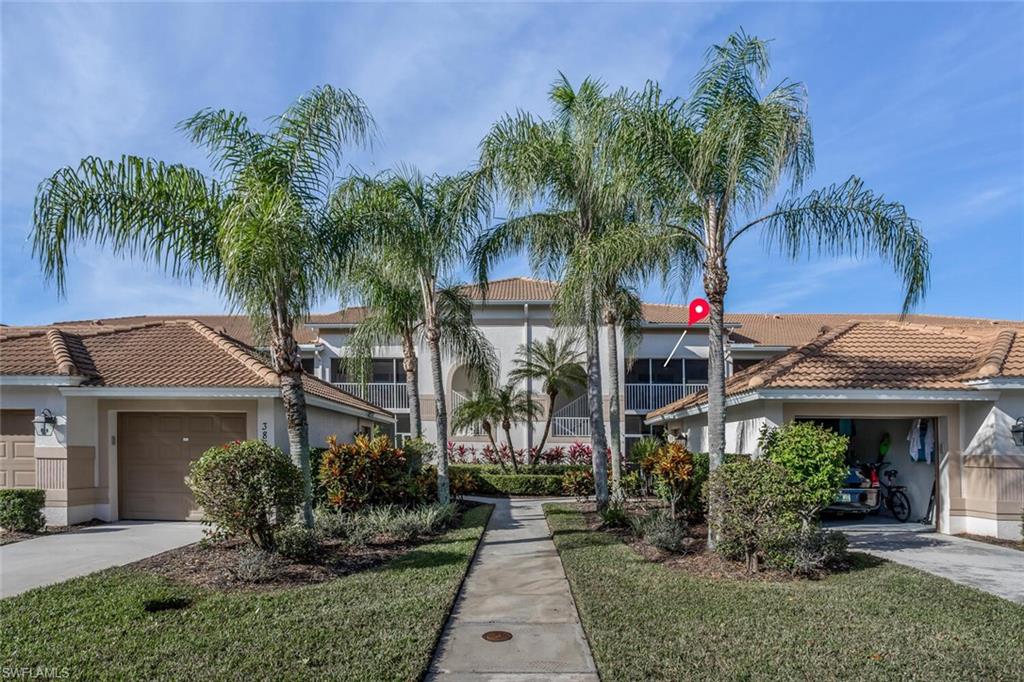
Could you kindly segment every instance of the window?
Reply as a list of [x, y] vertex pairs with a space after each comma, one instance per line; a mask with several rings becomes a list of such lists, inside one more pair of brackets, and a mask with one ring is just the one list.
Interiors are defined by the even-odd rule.
[[411, 433], [411, 418], [409, 414], [396, 414], [396, 432], [402, 434], [407, 434]]
[[394, 383], [394, 367], [395, 361], [392, 359], [374, 359], [372, 363], [372, 372], [370, 381], [374, 383]]
[[685, 363], [685, 377], [687, 382], [691, 382], [706, 383], [708, 379], [708, 361], [705, 359], [687, 359]]
[[682, 382], [683, 376], [683, 361], [680, 359], [673, 359], [666, 362], [661, 359], [654, 359], [652, 362], [652, 382], [658, 384], [678, 384]]
[[350, 383], [354, 381], [348, 374], [342, 366], [342, 362], [340, 358], [332, 358], [330, 362], [330, 381], [336, 383]]
[[629, 368], [626, 375], [626, 383], [650, 383], [650, 360], [645, 358], [643, 359], [636, 359]]
[[400, 359], [395, 359], [395, 381], [398, 383], [405, 383], [407, 380], [406, 372], [404, 366], [404, 361]]
[[304, 371], [310, 374], [314, 374], [314, 358], [301, 358], [301, 364]]
[[760, 359], [746, 359], [738, 360], [734, 359], [732, 365], [734, 374], [747, 369], [759, 363]]

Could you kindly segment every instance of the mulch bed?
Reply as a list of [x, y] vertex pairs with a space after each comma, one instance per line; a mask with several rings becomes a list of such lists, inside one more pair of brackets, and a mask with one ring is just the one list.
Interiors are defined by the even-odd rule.
[[38, 533], [31, 533], [15, 531], [0, 531], [0, 546], [11, 544], [25, 540], [72, 532], [85, 528], [104, 524], [105, 522], [94, 519], [89, 521], [68, 526], [48, 526]]
[[[707, 550], [707, 526], [703, 523], [688, 525], [688, 535], [693, 541], [690, 550], [684, 553], [674, 553], [655, 547], [642, 538], [635, 535], [630, 528], [620, 528], [604, 527], [602, 519], [597, 513], [593, 502], [580, 507], [589, 529], [608, 533], [618, 537], [637, 554], [648, 561], [658, 563], [667, 568], [681, 571], [704, 578], [737, 580], [749, 582], [787, 582], [803, 579], [786, 571], [774, 570], [763, 567], [756, 573], [748, 573], [742, 563], [724, 558], [716, 553]], [[626, 503], [631, 515], [648, 513], [653, 506], [640, 503]]]
[[331, 539], [323, 544], [321, 554], [316, 563], [302, 563], [281, 558], [280, 565], [271, 579], [256, 583], [241, 580], [236, 573], [241, 551], [251, 546], [246, 539], [234, 538], [220, 541], [204, 541], [155, 555], [129, 565], [130, 568], [162, 576], [178, 583], [221, 590], [263, 590], [323, 583], [338, 577], [366, 570], [385, 563], [432, 538], [423, 538], [418, 542], [360, 546], [355, 546]]
[[[437, 534], [420, 537], [411, 542], [390, 542], [360, 546], [333, 539], [323, 540], [320, 554], [315, 563], [303, 563], [278, 557], [280, 565], [274, 570], [272, 578], [259, 582], [251, 582], [239, 579], [237, 569], [242, 550], [250, 548], [251, 544], [246, 539], [206, 540], [152, 556], [128, 565], [129, 568], [161, 576], [177, 583], [225, 591], [259, 591], [319, 584], [347, 575], [367, 570], [388, 562], [432, 540], [447, 530]], [[478, 505], [471, 503], [460, 503], [461, 514]]]

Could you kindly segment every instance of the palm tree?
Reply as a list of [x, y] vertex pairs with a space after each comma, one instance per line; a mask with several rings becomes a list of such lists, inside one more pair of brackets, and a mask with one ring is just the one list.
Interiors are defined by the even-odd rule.
[[384, 254], [393, 268], [406, 271], [417, 283], [422, 304], [423, 332], [430, 354], [435, 404], [438, 458], [438, 497], [443, 504], [449, 501], [448, 458], [448, 420], [442, 371], [442, 356], [470, 355], [468, 363], [485, 382], [497, 374], [498, 361], [493, 349], [474, 325], [457, 325], [443, 331], [441, 325], [446, 305], [454, 306], [464, 320], [473, 318], [470, 302], [462, 295], [451, 295], [455, 290], [445, 284], [462, 263], [489, 207], [487, 196], [469, 174], [450, 176], [424, 176], [415, 170], [406, 168], [373, 178], [357, 178], [347, 185], [343, 202], [348, 216], [366, 232], [372, 234], [372, 247]]
[[360, 234], [340, 220], [334, 206], [334, 176], [347, 144], [364, 145], [373, 134], [373, 121], [362, 100], [350, 92], [323, 85], [300, 98], [262, 132], [252, 130], [245, 115], [223, 110], [204, 109], [178, 126], [196, 144], [207, 149], [215, 179], [186, 166], [126, 155], [115, 161], [86, 157], [75, 167], [63, 167], [40, 185], [35, 202], [33, 248], [46, 276], [54, 278], [59, 292], [64, 294], [68, 252], [73, 242], [91, 242], [108, 247], [116, 254], [154, 262], [176, 276], [199, 280], [218, 287], [231, 306], [250, 315], [258, 334], [269, 337], [272, 364], [279, 377], [292, 458], [302, 470], [306, 490], [305, 524], [312, 525], [311, 488], [306, 409], [300, 353], [292, 331], [318, 297], [321, 283], [338, 280]]
[[514, 366], [509, 375], [509, 380], [513, 382], [525, 382], [535, 380], [542, 382], [542, 390], [548, 398], [548, 407], [543, 435], [531, 458], [530, 465], [535, 467], [549, 437], [557, 397], [564, 393], [573, 393], [577, 389], [586, 386], [587, 378], [582, 366], [584, 355], [578, 348], [576, 341], [567, 337], [550, 337], [543, 340], [535, 340], [528, 346], [520, 346], [513, 361]]
[[610, 402], [612, 484], [612, 494], [617, 500], [622, 498], [621, 483], [622, 467], [621, 402], [619, 376], [618, 327], [622, 326], [624, 342], [629, 356], [641, 337], [641, 324], [644, 320], [641, 300], [636, 290], [620, 284], [613, 275], [608, 282], [604, 299], [605, 303], [604, 320], [607, 332], [608, 356], [608, 366], [611, 396]]
[[[598, 336], [602, 314], [601, 272], [594, 269], [596, 262], [590, 257], [593, 244], [610, 231], [623, 225], [629, 215], [639, 171], [618, 148], [623, 106], [620, 96], [606, 96], [600, 83], [586, 78], [577, 91], [562, 75], [549, 92], [555, 115], [551, 120], [538, 119], [522, 111], [499, 120], [481, 143], [479, 178], [488, 189], [503, 193], [514, 215], [483, 233], [474, 250], [478, 281], [485, 283], [496, 259], [527, 248], [533, 269], [562, 279], [556, 299], [557, 322], [582, 329], [585, 341], [588, 404], [597, 504], [602, 508], [608, 501], [606, 461], [607, 444], [604, 423]], [[563, 286], [570, 278], [576, 283], [572, 288]], [[546, 204], [543, 211], [534, 210], [537, 203]]]
[[[425, 316], [420, 286], [410, 270], [394, 267], [395, 258], [374, 253], [363, 258], [353, 267], [350, 278], [362, 304], [368, 308], [368, 314], [357, 326], [347, 340], [348, 353], [344, 359], [346, 369], [354, 370], [361, 382], [365, 382], [375, 347], [388, 345], [398, 339], [402, 348], [411, 426], [414, 437], [422, 438], [422, 420], [420, 412], [417, 348], [425, 339]], [[471, 303], [458, 285], [441, 288], [437, 293], [438, 325], [441, 334], [440, 345], [480, 374], [490, 371], [490, 366], [474, 367], [473, 363], [482, 358], [489, 362], [493, 354], [490, 344], [474, 324]]]
[[479, 425], [487, 436], [493, 450], [497, 453], [498, 449], [493, 430], [493, 422], [500, 420], [498, 416], [499, 410], [494, 391], [488, 387], [471, 394], [457, 406], [453, 413], [451, 428], [456, 432], [466, 431]]
[[[903, 206], [867, 189], [858, 177], [802, 195], [798, 193], [814, 166], [813, 141], [808, 115], [806, 91], [801, 83], [784, 82], [762, 94], [770, 66], [766, 42], [739, 32], [709, 50], [703, 69], [697, 75], [690, 101], [663, 100], [659, 86], [653, 83], [635, 97], [631, 113], [636, 119], [626, 130], [637, 133], [635, 153], [660, 217], [675, 226], [675, 247], [689, 267], [703, 269], [703, 286], [710, 305], [709, 335], [708, 436], [711, 469], [721, 465], [725, 447], [725, 417], [724, 302], [729, 278], [726, 262], [729, 249], [745, 234], [759, 233], [765, 244], [794, 259], [804, 254], [877, 255], [888, 261], [902, 278], [905, 294], [902, 311], [907, 312], [923, 297], [929, 278], [929, 253], [927, 240]], [[788, 180], [789, 190], [779, 202], [765, 210], [783, 183]]]
[[494, 398], [496, 413], [506, 438], [506, 443], [510, 454], [513, 470], [518, 472], [518, 464], [512, 439], [511, 430], [514, 425], [536, 418], [540, 410], [540, 406], [532, 396], [514, 383], [510, 382], [494, 391]]

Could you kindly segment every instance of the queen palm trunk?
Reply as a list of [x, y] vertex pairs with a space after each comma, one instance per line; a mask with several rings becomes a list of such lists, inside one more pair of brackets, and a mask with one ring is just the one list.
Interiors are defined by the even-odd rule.
[[616, 499], [621, 498], [621, 456], [621, 417], [620, 390], [618, 368], [618, 352], [616, 319], [614, 315], [608, 314], [606, 318], [609, 355], [608, 361], [610, 384], [610, 434], [612, 477], [612, 496]]
[[287, 425], [290, 457], [302, 473], [304, 493], [303, 520], [306, 528], [313, 528], [312, 492], [312, 479], [309, 452], [308, 427], [305, 396], [302, 381], [303, 370], [298, 345], [294, 338], [292, 321], [283, 308], [277, 308], [272, 316], [272, 349], [274, 366], [279, 376], [281, 396]]
[[441, 504], [448, 504], [450, 497], [450, 492], [448, 470], [448, 423], [441, 362], [440, 335], [437, 325], [436, 318], [432, 310], [428, 310], [426, 336], [431, 359], [431, 365], [436, 412], [435, 421], [437, 432], [437, 477], [438, 499]]
[[599, 509], [603, 509], [608, 503], [607, 454], [607, 442], [604, 426], [598, 334], [597, 326], [592, 324], [586, 332], [587, 389], [588, 409], [590, 418], [592, 457], [596, 502]]
[[[716, 470], [723, 462], [725, 450], [725, 369], [724, 340], [724, 299], [728, 281], [722, 226], [719, 222], [717, 207], [709, 201], [705, 218], [708, 226], [708, 246], [704, 274], [704, 286], [709, 306], [708, 431], [709, 472]], [[714, 548], [715, 540], [709, 526], [708, 546]]]
[[409, 404], [410, 424], [413, 437], [422, 439], [422, 421], [420, 412], [418, 378], [418, 366], [414, 343], [411, 334], [407, 334], [403, 339], [403, 366], [406, 376], [406, 391]]

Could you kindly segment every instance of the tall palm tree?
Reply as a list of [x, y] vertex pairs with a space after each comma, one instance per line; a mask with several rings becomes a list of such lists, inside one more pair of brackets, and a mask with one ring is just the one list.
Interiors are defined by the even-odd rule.
[[[414, 437], [422, 438], [422, 420], [420, 412], [417, 347], [425, 340], [425, 315], [420, 287], [412, 271], [394, 266], [395, 258], [374, 252], [362, 258], [352, 269], [350, 279], [362, 304], [368, 308], [368, 314], [357, 326], [347, 341], [348, 353], [343, 360], [347, 370], [353, 370], [362, 383], [366, 380], [374, 348], [399, 341], [402, 349], [411, 427]], [[488, 364], [493, 356], [493, 348], [476, 326], [472, 316], [472, 307], [460, 285], [443, 287], [437, 292], [438, 326], [441, 336], [440, 345], [469, 366], [476, 373], [485, 374], [491, 370]], [[485, 360], [484, 366], [473, 366], [480, 358]]]
[[[501, 118], [481, 142], [479, 177], [485, 186], [504, 195], [514, 215], [483, 233], [474, 250], [478, 280], [485, 282], [495, 260], [526, 248], [533, 268], [566, 281], [573, 277], [578, 285], [571, 288], [560, 287], [555, 301], [560, 324], [580, 327], [585, 339], [587, 394], [597, 503], [602, 508], [608, 501], [606, 461], [607, 443], [604, 422], [598, 335], [602, 316], [600, 274], [592, 269], [596, 262], [589, 257], [593, 243], [625, 221], [630, 212], [639, 170], [630, 163], [630, 156], [619, 153], [619, 129], [623, 119], [620, 95], [606, 96], [600, 83], [586, 78], [576, 90], [563, 75], [553, 85], [549, 95], [555, 115], [548, 121], [523, 112]], [[538, 203], [544, 205], [544, 210], [534, 210]]]
[[572, 393], [577, 389], [586, 386], [587, 377], [582, 365], [585, 359], [583, 351], [578, 350], [577, 341], [566, 336], [533, 341], [529, 346], [520, 346], [513, 361], [513, 368], [509, 375], [509, 380], [516, 383], [536, 380], [542, 383], [541, 389], [549, 399], [544, 430], [540, 441], [531, 458], [530, 466], [536, 465], [549, 437], [557, 397], [564, 393]]
[[[888, 200], [866, 188], [858, 177], [801, 195], [801, 186], [814, 167], [813, 140], [807, 112], [807, 99], [804, 85], [786, 81], [763, 93], [770, 65], [766, 42], [739, 32], [709, 50], [704, 67], [697, 75], [690, 100], [664, 99], [657, 84], [651, 84], [635, 97], [631, 113], [636, 117], [627, 130], [637, 133], [635, 152], [662, 219], [675, 225], [674, 244], [690, 267], [702, 269], [704, 289], [711, 308], [709, 326], [708, 443], [712, 470], [721, 464], [725, 447], [725, 416], [724, 303], [729, 277], [726, 261], [730, 249], [743, 235], [759, 233], [765, 244], [794, 259], [804, 254], [876, 255], [888, 261], [901, 277], [905, 294], [902, 311], [907, 312], [923, 297], [928, 283], [930, 258], [927, 242], [919, 227], [901, 204]], [[781, 185], [788, 182], [788, 191], [778, 203], [770, 205]]]
[[622, 328], [624, 341], [628, 355], [634, 350], [641, 337], [641, 325], [644, 319], [642, 305], [637, 291], [621, 284], [614, 273], [607, 282], [607, 287], [603, 299], [605, 303], [604, 318], [607, 334], [608, 356], [608, 367], [611, 394], [610, 403], [612, 486], [612, 494], [617, 500], [622, 498], [621, 484], [623, 447], [621, 431], [621, 391], [619, 374], [618, 327]]
[[175, 275], [217, 286], [232, 307], [249, 314], [259, 335], [268, 336], [273, 366], [278, 374], [288, 429], [291, 458], [302, 468], [306, 494], [304, 521], [312, 525], [311, 488], [306, 411], [300, 355], [292, 330], [319, 296], [321, 283], [340, 279], [359, 233], [341, 221], [334, 207], [335, 174], [348, 144], [364, 145], [373, 134], [373, 120], [362, 100], [350, 92], [323, 85], [302, 96], [262, 132], [253, 130], [244, 114], [206, 108], [179, 125], [192, 142], [207, 149], [215, 179], [186, 166], [126, 155], [115, 161], [86, 157], [75, 167], [63, 167], [40, 185], [35, 202], [33, 248], [46, 276], [54, 278], [59, 292], [64, 294], [68, 252], [74, 242], [91, 242], [108, 247], [116, 254], [153, 262]]
[[373, 247], [386, 256], [393, 268], [407, 271], [417, 282], [422, 303], [423, 330], [430, 356], [435, 404], [438, 459], [438, 500], [447, 504], [450, 493], [448, 474], [448, 419], [442, 370], [442, 356], [451, 356], [460, 351], [473, 353], [469, 363], [485, 381], [497, 374], [498, 361], [492, 347], [484, 341], [477, 327], [462, 325], [442, 330], [441, 323], [446, 302], [460, 307], [462, 316], [472, 319], [471, 304], [464, 296], [454, 297], [444, 293], [454, 291], [446, 284], [463, 262], [489, 208], [488, 196], [469, 174], [450, 176], [425, 176], [410, 167], [371, 178], [357, 178], [347, 185], [344, 199], [345, 211], [355, 223], [371, 234]]

